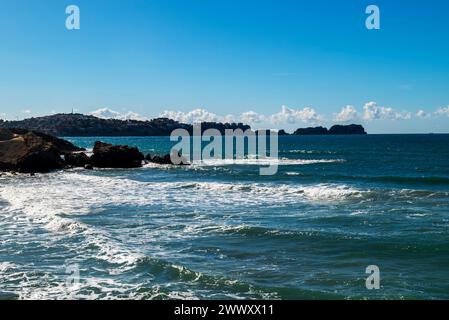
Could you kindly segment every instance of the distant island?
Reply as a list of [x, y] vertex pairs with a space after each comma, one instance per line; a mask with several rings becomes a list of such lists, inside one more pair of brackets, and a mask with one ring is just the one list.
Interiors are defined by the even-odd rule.
[[[193, 125], [183, 123], [167, 118], [158, 118], [147, 121], [108, 119], [97, 118], [96, 116], [73, 113], [71, 114], [58, 114], [47, 116], [31, 118], [18, 121], [5, 121], [0, 119], [0, 128], [11, 129], [23, 129], [41, 132], [49, 135], [63, 137], [113, 136], [170, 136], [172, 131], [176, 129], [184, 129], [191, 133], [193, 130]], [[365, 129], [360, 125], [336, 125], [328, 129], [323, 127], [307, 128], [301, 128], [296, 130], [292, 135], [341, 135], [366, 134]], [[250, 126], [242, 123], [230, 123], [202, 122], [202, 130], [213, 129], [218, 129], [223, 135], [226, 129], [241, 129], [245, 131], [252, 128]], [[284, 130], [279, 130], [279, 135], [290, 135]]]
[[296, 130], [292, 135], [366, 135], [367, 133], [362, 125], [358, 125], [353, 124], [349, 125], [336, 125], [332, 126], [329, 130], [326, 128], [320, 126], [320, 127], [301, 128]]

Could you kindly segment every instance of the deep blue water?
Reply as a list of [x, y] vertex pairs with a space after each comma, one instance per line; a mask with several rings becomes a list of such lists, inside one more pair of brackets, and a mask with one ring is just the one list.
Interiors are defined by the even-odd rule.
[[[328, 136], [280, 137], [280, 168], [275, 176], [259, 176], [259, 167], [248, 161], [232, 165], [219, 162], [180, 168], [150, 165], [140, 169], [83, 171], [79, 169], [31, 177], [3, 175], [0, 180], [0, 292], [11, 292], [23, 299], [38, 298], [122, 298], [145, 299], [194, 298], [204, 299], [237, 298], [315, 299], [319, 298], [348, 299], [436, 299], [449, 298], [449, 135], [369, 135], [365, 136]], [[124, 138], [68, 138], [79, 146], [91, 148], [95, 140], [136, 146], [146, 153], [166, 154], [170, 148], [169, 138], [142, 137]], [[381, 290], [367, 290], [365, 285], [367, 265], [378, 265], [381, 273]], [[79, 268], [80, 282], [74, 285], [66, 284], [67, 276], [74, 266]]]

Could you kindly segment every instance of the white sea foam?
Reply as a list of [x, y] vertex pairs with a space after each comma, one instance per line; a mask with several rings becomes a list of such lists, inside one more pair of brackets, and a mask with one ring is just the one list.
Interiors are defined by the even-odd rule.
[[279, 152], [281, 153], [300, 154], [335, 154], [337, 153], [333, 151], [317, 150], [306, 150], [299, 149], [295, 150], [283, 150]]
[[291, 176], [297, 176], [302, 174], [298, 172], [297, 172], [287, 172], [284, 174]]
[[[347, 161], [343, 159], [298, 159], [276, 158], [264, 158], [258, 159], [254, 157], [250, 157], [243, 159], [217, 159], [199, 160], [192, 162], [191, 166], [181, 167], [184, 169], [196, 169], [200, 167], [224, 167], [233, 165], [244, 166], [267, 166], [272, 165], [283, 166], [306, 165], [320, 164], [341, 163]], [[174, 169], [180, 167], [175, 167], [168, 165], [163, 165], [152, 163], [148, 163], [143, 166], [146, 168], [153, 168]]]
[[247, 159], [214, 159], [197, 161], [193, 162], [193, 166], [218, 166], [241, 165], [254, 165], [261, 166], [276, 165], [281, 166], [304, 165], [335, 163], [343, 162], [346, 160], [340, 159], [298, 159], [276, 158], [264, 158], [260, 159], [251, 158]]
[[[0, 191], [0, 196], [10, 204], [3, 210], [10, 211], [21, 211], [37, 219], [41, 218], [53, 230], [68, 230], [79, 228], [63, 218], [73, 214], [78, 215], [89, 214], [93, 210], [108, 206], [123, 206], [130, 205], [137, 206], [166, 205], [170, 206], [174, 202], [181, 203], [185, 205], [197, 205], [198, 201], [204, 202], [223, 203], [243, 203], [258, 201], [262, 204], [274, 201], [278, 203], [284, 200], [306, 201], [311, 200], [345, 200], [346, 197], [360, 195], [362, 191], [345, 185], [331, 184], [304, 185], [292, 184], [252, 183], [231, 183], [186, 181], [180, 182], [143, 182], [117, 177], [104, 177], [84, 174], [83, 172], [67, 172], [51, 174], [47, 176], [31, 177], [4, 186]], [[60, 215], [62, 220], [57, 223], [45, 219], [49, 216], [53, 218]], [[225, 198], [223, 192], [227, 192]]]
[[15, 264], [14, 264], [10, 262], [0, 262], [0, 274], [2, 274], [15, 268]]
[[[115, 193], [114, 186], [108, 178], [91, 177], [73, 172], [71, 173], [55, 173], [33, 177], [23, 177], [9, 184], [3, 186], [0, 190], [0, 197], [6, 200], [9, 204], [1, 210], [6, 214], [25, 214], [29, 221], [64, 237], [82, 235], [86, 238], [82, 247], [98, 247], [98, 253], [96, 258], [120, 265], [132, 265], [145, 255], [130, 250], [113, 239], [104, 231], [93, 226], [87, 225], [70, 217], [72, 215], [85, 215], [90, 213], [92, 209], [98, 206], [110, 204], [120, 204], [124, 200], [127, 204], [130, 199], [120, 200], [120, 195]], [[130, 180], [123, 180], [125, 189], [135, 185]], [[104, 187], [98, 191], [97, 187]]]
[[[343, 185], [328, 184], [310, 185], [260, 183], [231, 183], [200, 181], [158, 182], [145, 182], [132, 180], [124, 177], [110, 177], [84, 171], [50, 173], [46, 175], [12, 177], [0, 187], [0, 197], [6, 201], [2, 210], [4, 214], [45, 229], [54, 234], [46, 245], [51, 246], [54, 239], [74, 238], [74, 243], [84, 259], [95, 259], [104, 261], [113, 265], [106, 271], [111, 275], [124, 272], [137, 267], [140, 261], [149, 255], [153, 257], [165, 259], [167, 255], [172, 256], [167, 250], [153, 245], [176, 239], [190, 239], [202, 236], [206, 233], [223, 232], [230, 228], [239, 227], [228, 223], [226, 217], [211, 218], [206, 212], [214, 212], [216, 208], [229, 206], [244, 208], [252, 206], [264, 206], [290, 204], [294, 205], [299, 202], [340, 201], [359, 196], [362, 191]], [[21, 287], [21, 298], [38, 299], [51, 297], [92, 299], [114, 297], [114, 292], [137, 292], [138, 286], [120, 282], [108, 283], [109, 279], [88, 278], [81, 288], [71, 291], [64, 287], [60, 279], [52, 279], [50, 272], [47, 280], [41, 276], [18, 271], [8, 275], [9, 279], [17, 280], [25, 277], [30, 281]], [[146, 208], [140, 212], [154, 212], [153, 222], [162, 218], [164, 222], [157, 229], [143, 228], [138, 238], [127, 237], [126, 232], [121, 235], [112, 235], [107, 229], [81, 222], [82, 215], [94, 214], [110, 207], [116, 208], [121, 206], [125, 208], [130, 206]], [[154, 297], [169, 295], [183, 297], [191, 296], [168, 289], [165, 293], [154, 292]], [[181, 214], [174, 211], [185, 208], [184, 212], [195, 212], [189, 219], [174, 216]], [[13, 266], [2, 264], [0, 270], [9, 270]], [[199, 205], [206, 210], [195, 214]]]

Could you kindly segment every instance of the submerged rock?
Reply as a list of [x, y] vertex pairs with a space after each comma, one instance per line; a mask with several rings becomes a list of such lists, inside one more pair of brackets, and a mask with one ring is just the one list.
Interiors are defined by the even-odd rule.
[[20, 129], [0, 129], [0, 171], [16, 171], [24, 173], [45, 172], [56, 169], [60, 169], [65, 165], [61, 155], [82, 150], [69, 142], [61, 139], [37, 132]]
[[95, 144], [92, 157], [90, 158], [90, 162], [94, 167], [103, 168], [134, 168], [141, 167], [144, 159], [144, 155], [136, 148], [131, 147], [127, 146], [109, 144], [98, 141]]

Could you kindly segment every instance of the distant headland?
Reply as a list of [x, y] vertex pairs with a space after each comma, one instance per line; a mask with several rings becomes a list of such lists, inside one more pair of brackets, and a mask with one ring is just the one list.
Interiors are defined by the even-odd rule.
[[[0, 128], [7, 128], [5, 129], [17, 128], [36, 131], [55, 136], [65, 137], [110, 136], [110, 137], [123, 136], [170, 136], [172, 131], [176, 129], [184, 129], [190, 132], [193, 132], [193, 125], [183, 123], [167, 118], [158, 118], [146, 121], [130, 120], [106, 119], [98, 118], [94, 116], [75, 113], [69, 114], [58, 114], [40, 117], [30, 118], [18, 121], [5, 121], [0, 119]], [[301, 128], [296, 130], [292, 135], [341, 135], [366, 134], [365, 129], [360, 125], [353, 125], [336, 125], [328, 129], [323, 127], [307, 128]], [[241, 129], [245, 131], [252, 128], [250, 126], [242, 123], [229, 123], [203, 122], [201, 125], [203, 131], [209, 129], [218, 129], [223, 135], [226, 129]], [[279, 130], [279, 135], [290, 135], [284, 130]]]

